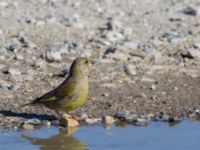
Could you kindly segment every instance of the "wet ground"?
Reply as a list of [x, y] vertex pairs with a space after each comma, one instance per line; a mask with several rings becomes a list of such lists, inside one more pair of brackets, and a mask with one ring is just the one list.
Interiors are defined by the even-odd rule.
[[14, 2], [11, 0], [1, 0], [0, 5], [0, 120], [0, 128], [19, 128], [27, 119], [36, 118], [42, 121], [51, 121], [55, 115], [54, 111], [41, 107], [19, 107], [19, 105], [27, 103], [53, 89], [63, 81], [68, 74], [69, 67], [75, 57], [82, 56], [88, 57], [98, 62], [93, 67], [89, 76], [90, 86], [89, 98], [85, 105], [80, 109], [74, 111], [73, 114], [80, 116], [85, 113], [90, 118], [101, 118], [107, 115], [112, 116], [120, 112], [129, 111], [130, 115], [135, 115], [139, 118], [165, 118], [160, 120], [168, 121], [177, 118], [187, 117], [193, 120], [199, 120], [200, 116], [200, 103], [199, 98], [200, 84], [200, 34], [199, 30], [200, 22], [200, 4], [198, 0], [147, 0], [143, 1], [123, 0], [84, 0], [43, 0], [39, 1], [31, 0], [18, 0]]
[[34, 150], [52, 150], [56, 149], [63, 150], [102, 150], [113, 150], [111, 149], [119, 150], [123, 149], [124, 150], [140, 149], [141, 150], [160, 150], [179, 149], [183, 150], [194, 149], [198, 149], [199, 145], [200, 131], [200, 122], [191, 122], [186, 120], [181, 123], [172, 126], [166, 123], [160, 122], [152, 122], [146, 127], [124, 126], [123, 128], [118, 126], [113, 126], [106, 129], [99, 125], [82, 127], [78, 129], [59, 129], [53, 126], [49, 127], [50, 128], [44, 127], [35, 131], [11, 132], [1, 131], [0, 138], [0, 149], [3, 150], [18, 149], [23, 150], [27, 149]]

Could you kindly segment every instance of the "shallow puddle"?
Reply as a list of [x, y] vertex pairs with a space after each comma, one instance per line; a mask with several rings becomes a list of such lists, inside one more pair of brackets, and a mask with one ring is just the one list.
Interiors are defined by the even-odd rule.
[[142, 127], [128, 126], [123, 128], [115, 126], [113, 126], [109, 129], [106, 129], [99, 125], [87, 127], [83, 127], [76, 129], [68, 129], [63, 130], [57, 128], [53, 126], [49, 127], [44, 127], [40, 129], [32, 131], [14, 132], [7, 132], [1, 131], [0, 138], [0, 150], [9, 150], [13, 149], [18, 150], [58, 150], [83, 150], [87, 149], [92, 150], [132, 150], [136, 149], [145, 150], [178, 150], [199, 149], [200, 131], [200, 123], [191, 122], [189, 121], [183, 121], [183, 122], [174, 126], [169, 126], [168, 124], [159, 122], [154, 122], [150, 123], [147, 127]]

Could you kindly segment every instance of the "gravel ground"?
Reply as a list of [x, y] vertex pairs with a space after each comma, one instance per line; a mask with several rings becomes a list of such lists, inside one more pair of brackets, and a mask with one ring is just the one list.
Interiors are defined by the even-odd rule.
[[71, 113], [78, 115], [86, 114], [91, 118], [100, 118], [105, 115], [114, 116], [117, 118], [123, 117], [127, 120], [131, 116], [136, 116], [136, 118], [146, 118], [152, 120], [159, 120], [172, 122], [182, 120], [179, 118], [186, 117], [193, 120], [199, 120], [200, 116], [200, 85], [200, 34], [199, 30], [200, 22], [200, 2], [197, 0], [153, 0], [138, 1], [136, 0], [83, 0], [19, 0], [15, 1], [11, 0], [0, 0], [0, 126], [4, 128], [9, 128], [18, 127], [26, 120], [32, 118], [38, 118], [44, 122], [55, 119], [53, 111], [43, 107], [19, 107], [19, 105], [26, 103], [54, 88], [64, 80], [68, 73], [69, 67], [74, 58], [81, 56], [85, 56], [98, 61], [92, 68], [90, 76], [90, 95], [84, 107]]

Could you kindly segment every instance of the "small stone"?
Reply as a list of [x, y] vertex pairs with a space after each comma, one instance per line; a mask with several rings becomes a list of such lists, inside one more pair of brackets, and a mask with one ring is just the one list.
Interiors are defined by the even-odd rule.
[[107, 97], [110, 95], [107, 93], [102, 93], [102, 96]]
[[149, 77], [145, 76], [143, 76], [141, 80], [143, 82], [155, 82], [155, 80]]
[[63, 127], [75, 127], [79, 126], [79, 122], [76, 120], [71, 116], [67, 114], [62, 115], [62, 118], [60, 120], [60, 125]]
[[21, 75], [21, 72], [18, 70], [13, 68], [9, 68], [8, 71], [8, 73], [12, 76]]
[[121, 33], [113, 31], [110, 31], [105, 34], [104, 35], [109, 41], [114, 42], [118, 41], [123, 39], [124, 37]]
[[30, 42], [28, 43], [27, 43], [26, 47], [28, 47], [28, 49], [37, 49], [38, 46], [34, 43]]
[[148, 114], [147, 119], [148, 117], [149, 122], [151, 120], [154, 120], [155, 116], [154, 114]]
[[89, 116], [85, 113], [83, 113], [80, 118], [80, 120], [85, 121], [88, 117]]
[[187, 53], [186, 54], [182, 54], [182, 56], [189, 58], [200, 58], [200, 50], [199, 49], [191, 48], [187, 51]]
[[42, 56], [42, 58], [49, 62], [60, 61], [62, 60], [62, 57], [60, 52], [56, 51], [49, 51], [45, 52]]
[[0, 7], [7, 7], [9, 5], [6, 1], [2, 1], [1, 3], [0, 1]]
[[15, 59], [18, 60], [23, 60], [24, 59], [23, 55], [17, 54], [16, 53]]
[[197, 15], [197, 11], [193, 8], [192, 7], [188, 7], [184, 9], [183, 8], [183, 13], [187, 15], [196, 16]]
[[170, 116], [166, 114], [162, 114], [159, 116], [159, 120], [167, 122], [169, 121]]
[[87, 118], [85, 121], [85, 123], [90, 124], [95, 124], [99, 122], [100, 121], [102, 120], [100, 118], [96, 118], [90, 119], [92, 118]]
[[122, 24], [119, 20], [113, 19], [109, 19], [107, 23], [106, 22], [107, 30], [111, 30], [116, 31], [122, 28], [123, 28], [122, 25]]
[[151, 85], [151, 88], [149, 89], [154, 90], [156, 89], [156, 85], [152, 84], [154, 85]]
[[8, 87], [9, 90], [16, 91], [18, 88], [19, 90], [19, 85], [15, 84], [10, 84], [12, 85]]
[[56, 21], [56, 17], [55, 17], [51, 15], [47, 15], [46, 18], [46, 22], [51, 23], [57, 22]]
[[116, 121], [115, 120], [112, 116], [103, 116], [102, 121], [102, 123], [107, 124], [112, 124]]
[[46, 23], [45, 22], [41, 20], [36, 22], [36, 26], [42, 26]]
[[8, 49], [14, 52], [18, 52], [16, 51], [20, 48], [18, 44], [11, 44]]
[[174, 90], [177, 91], [180, 89], [178, 87], [174, 87]]
[[24, 130], [34, 130], [34, 125], [30, 124], [23, 124], [22, 127]]
[[188, 119], [195, 121], [198, 120], [198, 115], [196, 113], [192, 113], [188, 115]]
[[41, 121], [39, 119], [35, 118], [31, 119], [29, 119], [24, 122], [26, 124], [36, 125], [40, 125], [41, 123]]
[[125, 121], [127, 117], [128, 118], [130, 116], [130, 112], [128, 111], [120, 111], [122, 112], [118, 112], [113, 116], [116, 118], [120, 120]]
[[46, 126], [51, 126], [51, 122], [50, 121], [46, 121], [48, 122], [45, 122]]
[[7, 53], [5, 48], [1, 47], [0, 48], [0, 58], [5, 56]]
[[27, 44], [28, 43], [28, 39], [26, 37], [22, 36], [21, 36], [19, 40], [22, 44]]
[[181, 120], [182, 119], [176, 116], [174, 117], [169, 117], [168, 121], [169, 123], [180, 122]]
[[104, 55], [106, 55], [110, 53], [115, 53], [117, 49], [116, 47], [110, 47], [105, 51]]
[[195, 113], [199, 115], [200, 114], [200, 110], [198, 108], [197, 110], [196, 108]]
[[62, 24], [66, 27], [70, 27], [74, 24], [72, 22], [69, 18], [64, 18], [62, 22]]
[[9, 83], [3, 80], [0, 80], [0, 88], [9, 87], [11, 85]]
[[137, 73], [135, 65], [128, 64], [127, 63], [124, 67], [126, 74], [132, 76], [136, 75]]
[[134, 121], [134, 125], [139, 126], [146, 126], [147, 125], [149, 121], [147, 119], [143, 118], [138, 118]]
[[128, 123], [132, 123], [137, 119], [137, 115], [133, 114], [126, 117], [126, 122]]
[[122, 43], [122, 45], [125, 49], [129, 48], [127, 49], [137, 49], [139, 46], [140, 45], [136, 42], [128, 41], [124, 41], [126, 42]]
[[73, 44], [74, 47], [78, 49], [82, 49], [83, 47], [83, 46], [82, 42], [78, 40], [79, 41], [75, 41]]
[[62, 44], [58, 50], [61, 54], [63, 54], [74, 53], [73, 49], [70, 49], [68, 43], [65, 43], [63, 46]]

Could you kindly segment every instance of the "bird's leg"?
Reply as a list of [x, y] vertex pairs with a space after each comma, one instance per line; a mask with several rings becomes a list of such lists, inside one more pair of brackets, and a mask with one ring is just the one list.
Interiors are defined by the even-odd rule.
[[63, 118], [64, 113], [62, 111], [56, 110], [55, 111], [56, 113], [59, 117], [59, 119]]
[[72, 115], [71, 114], [67, 112], [68, 115], [75, 120], [79, 122], [80, 120], [80, 118], [76, 116]]

